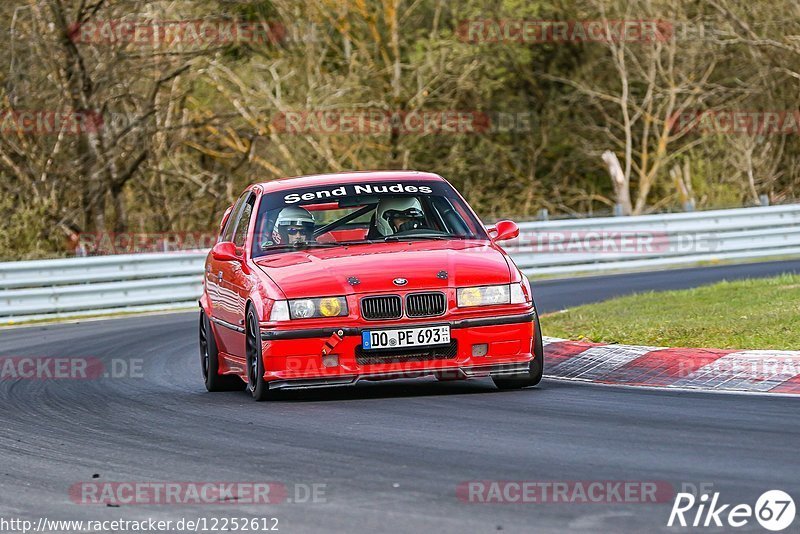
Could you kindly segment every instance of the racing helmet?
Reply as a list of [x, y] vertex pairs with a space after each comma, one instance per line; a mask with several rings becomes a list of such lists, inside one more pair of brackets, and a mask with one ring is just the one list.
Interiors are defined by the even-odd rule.
[[290, 242], [288, 231], [290, 227], [300, 227], [305, 241], [312, 241], [315, 224], [315, 220], [312, 214], [307, 210], [298, 206], [291, 206], [283, 209], [279, 214], [275, 222], [273, 233], [273, 241], [277, 243], [281, 243], [285, 244]]
[[[402, 232], [412, 230], [423, 227], [425, 219], [421, 204], [416, 197], [389, 197], [381, 199], [376, 210], [376, 225], [379, 232], [384, 236], [388, 236], [398, 232]], [[393, 222], [398, 216], [408, 220], [398, 227], [396, 230]]]

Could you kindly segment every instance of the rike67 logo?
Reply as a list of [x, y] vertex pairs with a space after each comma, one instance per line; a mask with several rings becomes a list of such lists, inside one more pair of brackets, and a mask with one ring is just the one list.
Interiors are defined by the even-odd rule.
[[714, 492], [711, 496], [705, 492], [698, 498], [692, 493], [678, 493], [675, 498], [667, 526], [694, 527], [728, 527], [737, 528], [746, 526], [754, 519], [764, 528], [771, 531], [781, 531], [787, 528], [793, 523], [796, 513], [795, 503], [790, 495], [780, 490], [770, 490], [762, 494], [757, 500], [754, 507], [748, 504], [726, 504], [720, 503], [720, 492]]

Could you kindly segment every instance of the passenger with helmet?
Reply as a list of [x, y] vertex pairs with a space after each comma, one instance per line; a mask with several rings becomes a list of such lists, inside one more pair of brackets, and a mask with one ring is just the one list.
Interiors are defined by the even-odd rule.
[[398, 233], [423, 228], [425, 227], [425, 216], [419, 200], [415, 197], [389, 197], [381, 199], [376, 209], [375, 223], [378, 233], [382, 236], [389, 236]]
[[279, 214], [275, 222], [272, 234], [272, 242], [276, 244], [287, 244], [292, 245], [306, 243], [315, 241], [314, 234], [315, 220], [312, 214], [307, 210], [298, 206], [291, 206], [283, 209]]

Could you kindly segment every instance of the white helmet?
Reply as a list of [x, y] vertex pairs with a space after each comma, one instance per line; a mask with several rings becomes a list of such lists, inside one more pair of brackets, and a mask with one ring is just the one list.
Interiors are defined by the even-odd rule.
[[[415, 197], [390, 197], [381, 199], [376, 210], [376, 226], [381, 235], [388, 236], [400, 231], [405, 231], [420, 228], [424, 225], [424, 214], [419, 200]], [[397, 217], [402, 217], [409, 220], [396, 230], [391, 221]]]
[[289, 243], [289, 239], [287, 230], [291, 227], [301, 227], [306, 241], [313, 241], [313, 233], [315, 225], [315, 220], [312, 214], [307, 210], [298, 206], [291, 206], [283, 209], [279, 214], [275, 222], [273, 233], [273, 241], [277, 243]]

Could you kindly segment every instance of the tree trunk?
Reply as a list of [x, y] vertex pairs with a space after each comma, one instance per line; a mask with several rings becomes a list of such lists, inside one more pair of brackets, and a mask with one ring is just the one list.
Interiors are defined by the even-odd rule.
[[614, 188], [615, 200], [616, 204], [620, 206], [621, 214], [627, 216], [632, 214], [632, 206], [630, 196], [628, 180], [626, 178], [619, 161], [615, 153], [607, 149], [601, 156], [609, 172], [612, 184]]

